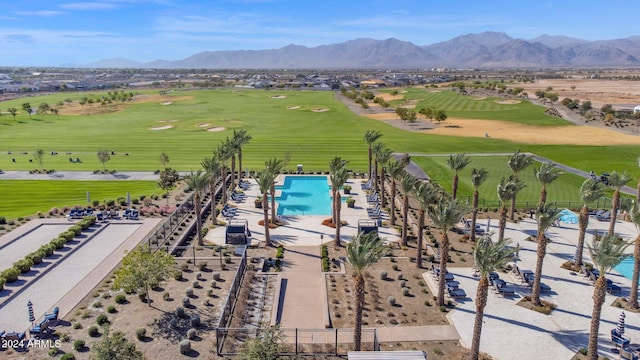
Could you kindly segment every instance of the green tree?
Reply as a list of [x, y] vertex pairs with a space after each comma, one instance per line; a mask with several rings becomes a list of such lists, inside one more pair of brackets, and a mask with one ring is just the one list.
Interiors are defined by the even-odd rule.
[[410, 194], [419, 180], [414, 176], [408, 172], [404, 172], [399, 180], [401, 187], [403, 195], [403, 207], [402, 211], [403, 217], [402, 233], [401, 240], [402, 246], [407, 246], [408, 224], [409, 198]]
[[477, 217], [479, 202], [479, 188], [484, 182], [488, 176], [488, 172], [483, 168], [478, 169], [474, 167], [471, 172], [471, 182], [474, 188], [472, 204], [472, 210], [471, 229], [470, 240], [475, 243], [476, 239], [475, 228], [476, 227]]
[[42, 115], [46, 115], [46, 114], [51, 108], [49, 104], [45, 102], [39, 105], [36, 111], [37, 111], [38, 114]]
[[285, 169], [286, 160], [274, 158], [276, 157], [273, 157], [265, 161], [265, 167], [270, 170], [273, 175], [272, 182], [269, 189], [271, 197], [271, 223], [274, 224], [276, 223], [275, 190], [275, 182], [277, 175], [281, 173]]
[[163, 167], [164, 168], [166, 169], [169, 162], [169, 155], [163, 152], [161, 152], [159, 159]]
[[281, 358], [280, 354], [292, 351], [291, 350], [289, 345], [284, 344], [285, 336], [279, 326], [272, 326], [259, 329], [257, 337], [252, 339], [243, 346], [236, 358], [239, 360], [276, 360]]
[[38, 162], [40, 166], [41, 171], [43, 171], [43, 162], [45, 153], [43, 149], [39, 148], [33, 154], [33, 156]]
[[418, 232], [417, 242], [416, 265], [418, 268], [422, 268], [422, 254], [424, 234], [425, 215], [430, 205], [435, 202], [436, 198], [437, 192], [433, 185], [429, 182], [421, 182], [417, 181], [414, 187], [413, 191], [415, 198], [419, 205], [418, 224], [419, 231]]
[[594, 360], [598, 360], [598, 355], [597, 351], [598, 343], [598, 336], [602, 306], [605, 300], [607, 283], [606, 280], [606, 273], [615, 267], [626, 257], [625, 251], [629, 244], [628, 242], [621, 240], [617, 234], [609, 233], [598, 239], [595, 236], [590, 247], [588, 247], [590, 255], [596, 269], [598, 269], [600, 275], [594, 285], [593, 297], [594, 304], [591, 319], [587, 358]]
[[364, 140], [367, 144], [368, 146], [368, 173], [370, 180], [372, 176], [372, 147], [375, 142], [382, 136], [382, 133], [376, 130], [367, 130], [364, 135]]
[[224, 143], [227, 148], [229, 152], [231, 163], [230, 170], [231, 168], [230, 175], [231, 176], [230, 183], [230, 190], [235, 192], [236, 182], [235, 184], [236, 168], [236, 155], [238, 152], [240, 147], [239, 138], [231, 138], [227, 137]]
[[386, 170], [390, 177], [391, 183], [391, 192], [390, 196], [391, 208], [389, 216], [390, 216], [390, 225], [395, 227], [395, 201], [397, 184], [396, 181], [400, 178], [405, 169], [406, 164], [398, 160], [392, 159], [387, 163]]
[[454, 173], [452, 184], [452, 199], [456, 199], [457, 192], [458, 188], [458, 179], [459, 181], [458, 173], [463, 169], [470, 163], [471, 159], [466, 157], [464, 153], [458, 153], [454, 154], [450, 154], [447, 163], [449, 167]]
[[161, 250], [153, 251], [146, 245], [136, 248], [125, 254], [123, 258], [121, 267], [116, 270], [113, 285], [114, 290], [123, 289], [127, 292], [137, 292], [144, 291], [149, 307], [150, 305], [149, 290], [157, 286], [173, 274], [173, 267], [175, 260], [171, 255], [166, 252]]
[[451, 200], [439, 199], [435, 206], [429, 207], [428, 214], [434, 226], [441, 230], [442, 234], [442, 239], [440, 243], [440, 253], [439, 268], [440, 274], [438, 284], [438, 289], [437, 300], [439, 306], [443, 306], [445, 302], [444, 294], [446, 281], [445, 277], [447, 270], [447, 263], [449, 256], [450, 240], [449, 242], [448, 232], [469, 210], [465, 205], [457, 202], [457, 200]]
[[385, 146], [381, 147], [376, 147], [375, 158], [375, 162], [380, 165], [380, 186], [379, 184], [380, 192], [380, 207], [384, 208], [386, 207], [385, 196], [386, 193], [385, 188], [385, 183], [386, 179], [385, 170], [386, 164], [391, 160], [393, 151]]
[[169, 167], [162, 170], [159, 175], [158, 185], [161, 189], [165, 191], [166, 195], [167, 203], [168, 205], [169, 197], [169, 192], [175, 185], [179, 181], [180, 177], [178, 173], [175, 169]]
[[537, 227], [537, 253], [536, 251], [537, 260], [534, 275], [534, 282], [532, 288], [532, 302], [537, 306], [541, 306], [540, 295], [540, 287], [544, 257], [546, 256], [546, 248], [548, 241], [545, 235], [545, 233], [550, 226], [559, 219], [561, 210], [558, 209], [549, 205], [545, 205], [537, 209], [536, 213]]
[[[523, 170], [530, 166], [533, 162], [533, 158], [523, 153], [518, 149], [513, 155], [509, 157], [508, 161], [508, 165], [512, 172], [512, 176], [516, 179], [518, 178], [518, 173]], [[509, 210], [509, 218], [512, 222], [515, 218], [515, 212], [516, 200], [517, 192], [521, 190], [519, 188], [511, 199], [511, 204]]]
[[341, 246], [340, 232], [341, 224], [340, 216], [342, 203], [341, 198], [340, 189], [347, 181], [349, 177], [348, 171], [345, 167], [348, 162], [340, 157], [335, 157], [329, 162], [330, 174], [329, 179], [331, 184], [332, 192], [332, 215], [333, 213], [332, 222], [334, 223], [336, 231], [335, 240], [335, 246], [337, 247]]
[[22, 104], [22, 110], [26, 112], [29, 116], [31, 120], [32, 118], [32, 107], [30, 103], [28, 102], [26, 102]]
[[562, 173], [561, 171], [552, 164], [548, 163], [541, 163], [539, 167], [534, 166], [533, 170], [534, 172], [534, 176], [541, 186], [540, 194], [539, 198], [538, 207], [541, 208], [545, 205], [546, 201], [547, 193], [547, 186], [557, 179]]
[[228, 190], [227, 174], [226, 172], [227, 168], [226, 163], [232, 156], [232, 151], [226, 142], [221, 142], [218, 146], [214, 151], [214, 157], [217, 158], [221, 165], [221, 177], [223, 185], [222, 188], [222, 203], [226, 205], [228, 198], [227, 192]]
[[587, 178], [582, 184], [580, 188], [580, 194], [583, 204], [579, 214], [579, 233], [575, 256], [575, 266], [579, 268], [582, 264], [583, 252], [585, 236], [589, 221], [589, 212], [588, 203], [592, 203], [600, 198], [604, 195], [605, 188], [603, 184], [593, 179]]
[[620, 205], [620, 189], [626, 185], [631, 180], [631, 176], [625, 172], [619, 174], [617, 171], [613, 171], [609, 178], [609, 185], [614, 188], [614, 192], [612, 198], [610, 221], [608, 232], [608, 234], [614, 234], [615, 225], [617, 218], [617, 213], [619, 209]]
[[505, 178], [503, 177], [497, 187], [497, 196], [499, 200], [501, 206], [500, 207], [499, 226], [498, 239], [501, 240], [504, 238], [504, 232], [506, 227], [507, 217], [507, 202], [512, 201], [515, 197], [518, 192], [525, 187], [524, 183], [520, 179], [516, 178], [512, 175], [512, 176]]
[[111, 333], [107, 326], [101, 340], [92, 346], [90, 358], [92, 360], [141, 360], [145, 359], [143, 353], [136, 347], [135, 343], [128, 340], [122, 332], [118, 331]]
[[106, 171], [106, 162], [108, 162], [110, 160], [111, 156], [110, 152], [107, 150], [105, 149], [101, 149], [97, 151], [97, 156], [99, 160], [102, 164], [103, 166], [103, 170]]
[[252, 136], [248, 134], [246, 129], [242, 129], [240, 130], [234, 130], [233, 135], [234, 142], [237, 146], [237, 152], [239, 172], [239, 179], [243, 179], [243, 170], [242, 166], [243, 152], [242, 148], [252, 140]]
[[257, 174], [256, 181], [261, 192], [262, 196], [262, 205], [264, 217], [264, 223], [265, 243], [268, 248], [271, 244], [269, 231], [269, 227], [268, 210], [269, 209], [268, 196], [269, 190], [275, 179], [276, 175], [274, 174], [270, 168], [266, 168]]
[[362, 329], [362, 315], [365, 303], [365, 275], [368, 268], [379, 260], [382, 256], [386, 255], [388, 249], [383, 243], [383, 241], [376, 232], [365, 234], [361, 232], [352, 238], [352, 241], [347, 245], [346, 252], [346, 258], [354, 273], [356, 305], [354, 335], [354, 351], [361, 351]]
[[476, 311], [472, 338], [471, 355], [471, 359], [475, 360], [479, 359], [480, 345], [484, 312], [487, 303], [489, 284], [490, 284], [489, 277], [490, 273], [503, 268], [512, 259], [516, 249], [508, 247], [506, 238], [494, 243], [491, 238], [491, 234], [486, 233], [479, 238], [476, 246], [473, 251], [474, 262], [479, 275], [476, 298]]
[[632, 210], [630, 215], [633, 222], [637, 230], [638, 234], [634, 242], [634, 252], [633, 250], [634, 266], [631, 287], [629, 298], [627, 305], [627, 307], [633, 310], [638, 309], [638, 283], [640, 280], [640, 203], [635, 202]]
[[197, 237], [199, 246], [203, 246], [202, 223], [201, 213], [202, 211], [202, 193], [206, 188], [209, 183], [208, 174], [202, 171], [203, 170], [199, 170], [195, 173], [192, 171], [184, 177], [185, 182], [188, 187], [193, 190], [194, 194], [193, 199], [196, 216]]
[[446, 110], [439, 109], [437, 111], [436, 109], [434, 116], [435, 120], [439, 123], [446, 120], [448, 117], [445, 111]]
[[217, 212], [216, 210], [217, 206], [216, 195], [215, 197], [216, 186], [218, 182], [220, 172], [222, 165], [216, 157], [212, 156], [213, 157], [206, 157], [202, 160], [201, 165], [207, 174], [207, 177], [209, 181], [209, 191], [211, 199], [211, 208], [210, 208], [213, 224], [216, 225], [217, 223]]
[[14, 107], [10, 107], [12, 108], [8, 108], [7, 110], [12, 116], [14, 121], [16, 120], [16, 116], [17, 116], [18, 109]]

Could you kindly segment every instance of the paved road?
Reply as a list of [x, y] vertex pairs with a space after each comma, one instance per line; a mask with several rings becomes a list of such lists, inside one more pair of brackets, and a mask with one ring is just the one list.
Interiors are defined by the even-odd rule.
[[0, 180], [103, 180], [135, 180], [156, 181], [159, 179], [159, 175], [152, 172], [120, 172], [113, 174], [95, 174], [92, 172], [66, 171], [60, 171], [50, 174], [31, 174], [27, 171], [5, 171], [0, 174]]

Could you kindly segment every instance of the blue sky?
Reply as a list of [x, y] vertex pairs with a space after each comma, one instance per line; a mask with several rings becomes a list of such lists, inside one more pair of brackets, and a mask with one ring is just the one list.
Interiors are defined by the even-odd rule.
[[637, 16], [640, 12], [640, 2], [619, 0], [599, 1], [496, 1], [460, 0], [439, 1], [421, 0], [341, 0], [111, 0], [89, 1], [31, 0], [4, 0], [0, 12], [0, 66], [55, 66], [67, 64], [85, 64], [104, 59], [119, 57], [141, 62], [182, 59], [202, 51], [250, 49], [254, 50], [279, 48], [293, 43], [310, 47], [362, 38], [384, 39], [392, 37], [419, 45], [426, 45], [448, 40], [459, 35], [489, 31], [505, 32], [512, 37], [530, 39], [543, 34], [568, 36], [591, 40], [623, 38], [640, 34]]

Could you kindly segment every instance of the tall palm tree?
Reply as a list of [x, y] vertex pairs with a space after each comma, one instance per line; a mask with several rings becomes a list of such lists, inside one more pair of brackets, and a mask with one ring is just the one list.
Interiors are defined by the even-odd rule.
[[534, 167], [534, 175], [537, 181], [540, 183], [541, 187], [538, 205], [539, 208], [541, 208], [545, 205], [546, 201], [547, 193], [547, 186], [557, 179], [562, 173], [560, 170], [550, 163], [541, 163], [539, 167]]
[[387, 150], [386, 144], [385, 144], [381, 142], [378, 142], [374, 143], [372, 148], [374, 165], [373, 166], [373, 183], [372, 183], [375, 192], [378, 192], [380, 187], [379, 184], [378, 180], [379, 168], [379, 158], [375, 155], [385, 151], [386, 148]]
[[330, 179], [332, 190], [332, 215], [333, 213], [332, 220], [336, 228], [335, 245], [337, 247], [341, 246], [340, 233], [341, 222], [340, 215], [342, 205], [340, 189], [347, 181], [349, 177], [348, 171], [345, 167], [347, 162], [340, 157], [335, 157], [329, 162], [330, 174]]
[[262, 196], [262, 205], [264, 217], [264, 223], [265, 243], [267, 247], [271, 246], [270, 236], [269, 231], [269, 222], [268, 215], [269, 207], [268, 196], [269, 190], [274, 180], [276, 175], [269, 168], [265, 168], [265, 169], [258, 173], [257, 176], [256, 181], [261, 192]]
[[393, 154], [392, 150], [386, 147], [382, 147], [384, 148], [379, 149], [375, 154], [376, 159], [381, 168], [380, 177], [380, 207], [384, 208], [386, 207], [385, 198], [385, 180], [386, 182], [385, 175], [385, 169], [386, 165], [391, 159]]
[[225, 143], [229, 150], [231, 163], [230, 170], [231, 168], [230, 175], [231, 177], [230, 182], [230, 186], [231, 190], [235, 190], [236, 162], [236, 155], [239, 150], [239, 144], [238, 139], [226, 137]]
[[576, 252], [574, 257], [575, 261], [575, 266], [578, 267], [582, 265], [583, 252], [585, 236], [589, 221], [589, 212], [588, 203], [592, 203], [600, 198], [604, 195], [605, 188], [602, 183], [588, 177], [582, 184], [580, 188], [580, 193], [583, 204], [579, 214], [579, 231], [578, 240], [576, 248]]
[[633, 254], [634, 260], [634, 267], [631, 286], [630, 294], [628, 303], [627, 307], [634, 310], [638, 309], [638, 283], [640, 280], [640, 204], [636, 202], [631, 213], [631, 218], [638, 232], [638, 234], [634, 242], [634, 250]]
[[502, 240], [504, 237], [504, 232], [506, 227], [507, 215], [507, 203], [513, 199], [514, 199], [517, 193], [518, 192], [525, 187], [524, 183], [520, 180], [511, 176], [507, 178], [503, 177], [497, 187], [497, 195], [501, 205], [500, 210], [499, 225], [498, 240]]
[[390, 225], [395, 227], [395, 207], [396, 185], [396, 180], [400, 178], [406, 166], [404, 162], [397, 160], [393, 159], [388, 162], [386, 167], [386, 171], [389, 175], [391, 179], [391, 192], [390, 197], [391, 201], [390, 220]]
[[444, 305], [444, 292], [446, 280], [445, 278], [450, 244], [449, 239], [447, 234], [450, 228], [454, 226], [470, 209], [465, 205], [457, 202], [457, 200], [445, 200], [444, 198], [439, 200], [435, 206], [428, 208], [428, 214], [432, 222], [442, 233], [442, 240], [440, 244], [440, 264], [439, 268], [440, 272], [437, 300], [439, 306]]
[[355, 286], [356, 306], [354, 334], [354, 351], [360, 351], [361, 347], [362, 321], [362, 315], [365, 303], [365, 273], [369, 267], [379, 260], [379, 258], [385, 255], [388, 249], [383, 243], [383, 239], [379, 238], [377, 232], [365, 234], [361, 232], [352, 238], [352, 241], [347, 245], [346, 252], [346, 257], [347, 261], [351, 266], [354, 272]]
[[418, 227], [419, 227], [417, 243], [416, 264], [418, 268], [422, 268], [422, 252], [423, 244], [425, 215], [430, 205], [435, 202], [437, 191], [430, 182], [416, 182], [413, 191], [415, 198], [419, 205]]
[[608, 231], [609, 235], [614, 233], [616, 219], [620, 204], [620, 189], [626, 185], [631, 179], [630, 175], [625, 172], [619, 174], [617, 171], [613, 171], [609, 178], [609, 182], [610, 186], [614, 188], [614, 193], [612, 197], [612, 204], [610, 222]]
[[532, 302], [537, 306], [541, 306], [540, 295], [540, 287], [543, 263], [546, 252], [546, 248], [548, 241], [545, 235], [546, 230], [560, 217], [561, 210], [555, 207], [549, 205], [545, 205], [538, 209], [536, 214], [537, 224], [537, 240], [538, 244], [537, 249], [537, 259], [532, 290]]
[[591, 246], [588, 247], [590, 255], [595, 267], [599, 270], [600, 275], [594, 285], [593, 299], [594, 303], [591, 319], [587, 358], [594, 360], [598, 360], [597, 348], [598, 336], [602, 306], [605, 300], [607, 283], [606, 280], [606, 273], [619, 264], [626, 256], [624, 252], [629, 245], [628, 242], [620, 240], [617, 234], [610, 233], [601, 237], [599, 240], [594, 237]]
[[365, 134], [364, 135], [364, 139], [368, 146], [368, 174], [370, 180], [372, 176], [372, 147], [373, 145], [383, 134], [376, 130], [366, 130]]
[[458, 187], [458, 182], [459, 178], [458, 176], [458, 172], [466, 167], [470, 163], [471, 159], [466, 157], [464, 153], [457, 153], [455, 154], [450, 154], [449, 158], [447, 161], [448, 166], [454, 173], [452, 184], [452, 199], [456, 199]]
[[[530, 166], [533, 162], [533, 158], [523, 153], [518, 149], [513, 155], [509, 157], [508, 161], [508, 165], [512, 172], [512, 177], [518, 180], [518, 173], [523, 170]], [[511, 204], [509, 210], [509, 218], [512, 222], [515, 217], [515, 211], [517, 191], [511, 199]]]
[[507, 246], [507, 240], [504, 239], [494, 243], [491, 238], [491, 234], [486, 233], [480, 237], [476, 246], [473, 252], [475, 266], [479, 274], [479, 282], [477, 287], [476, 304], [476, 311], [473, 331], [471, 351], [471, 360], [477, 360], [479, 357], [481, 336], [484, 312], [487, 302], [489, 283], [489, 274], [504, 267], [513, 257], [513, 254], [518, 250]]
[[233, 130], [233, 136], [234, 142], [237, 146], [237, 153], [239, 173], [239, 182], [243, 177], [242, 158], [243, 153], [242, 148], [245, 145], [249, 143], [252, 138], [252, 136], [248, 134], [246, 129], [239, 130]]
[[210, 208], [212, 219], [213, 224], [216, 225], [217, 223], [217, 210], [216, 212], [217, 203], [215, 193], [215, 188], [219, 177], [221, 165], [217, 158], [212, 156], [213, 157], [206, 157], [202, 160], [201, 165], [205, 171], [207, 175], [209, 182], [209, 190], [211, 199], [211, 203]]
[[414, 189], [415, 185], [418, 181], [414, 176], [406, 172], [405, 172], [400, 179], [399, 178], [403, 194], [403, 210], [402, 208], [403, 218], [402, 234], [401, 238], [402, 246], [407, 246], [408, 219], [409, 202], [409, 198], [410, 192]]
[[201, 171], [203, 170], [199, 170], [195, 173], [192, 171], [184, 177], [185, 182], [189, 188], [191, 188], [194, 192], [194, 198], [193, 198], [196, 215], [196, 222], [198, 245], [203, 246], [202, 227], [201, 211], [202, 203], [202, 193], [208, 184], [209, 180], [207, 174]]
[[488, 176], [488, 172], [483, 168], [478, 169], [474, 167], [471, 172], [471, 182], [474, 188], [472, 204], [473, 211], [472, 209], [471, 229], [470, 240], [475, 243], [476, 237], [475, 230], [477, 218], [479, 197], [479, 188], [484, 182]]
[[273, 177], [272, 182], [270, 186], [271, 210], [271, 223], [275, 225], [276, 219], [275, 194], [275, 180], [278, 174], [284, 170], [285, 164], [285, 160], [279, 159], [273, 157], [265, 161], [265, 168], [269, 169], [273, 173]]
[[232, 156], [232, 151], [226, 142], [221, 142], [218, 146], [214, 151], [214, 156], [218, 159], [221, 164], [220, 170], [221, 172], [221, 178], [223, 183], [222, 190], [222, 203], [225, 205], [228, 199], [227, 192], [228, 188], [227, 175], [226, 171], [227, 169], [226, 163]]

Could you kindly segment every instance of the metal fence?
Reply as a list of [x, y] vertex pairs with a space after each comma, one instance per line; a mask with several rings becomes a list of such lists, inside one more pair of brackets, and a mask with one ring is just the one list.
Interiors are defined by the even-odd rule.
[[[584, 204], [582, 201], [576, 200], [574, 201], [547, 201], [547, 204], [560, 208], [566, 208], [575, 210], [579, 210]], [[611, 198], [603, 197], [596, 201], [588, 204], [589, 209], [594, 209], [611, 208]], [[483, 199], [479, 199], [478, 207], [481, 209], [484, 208], [492, 209], [499, 208], [501, 205], [498, 200]], [[521, 209], [535, 209], [538, 203], [538, 200], [517, 200], [516, 204], [516, 208]], [[467, 197], [465, 198], [459, 198], [457, 200], [471, 204], [473, 199], [472, 197]]]
[[219, 329], [227, 329], [230, 323], [237, 298], [240, 291], [245, 272], [247, 265], [247, 251], [245, 247], [230, 287], [229, 294], [224, 304], [216, 329], [216, 346], [218, 355], [222, 354], [221, 352], [228, 334], [226, 331], [219, 331]]
[[[284, 328], [280, 330], [286, 350], [279, 355], [345, 355], [350, 351], [354, 350], [353, 342], [354, 328], [316, 329]], [[222, 343], [218, 342], [218, 355], [223, 355], [228, 356], [237, 354], [247, 342], [260, 336], [262, 328], [219, 328], [216, 329], [216, 337], [226, 339], [226, 342]], [[379, 351], [380, 347], [377, 335], [376, 329], [368, 328], [362, 329], [361, 351]]]

